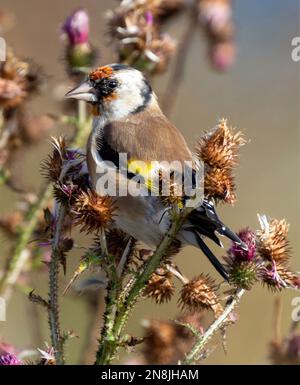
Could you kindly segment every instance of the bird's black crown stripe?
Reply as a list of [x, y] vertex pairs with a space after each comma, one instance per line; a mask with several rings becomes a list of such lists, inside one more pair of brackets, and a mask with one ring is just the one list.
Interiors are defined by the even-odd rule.
[[133, 69], [133, 68], [127, 65], [123, 64], [115, 64], [111, 65], [111, 68], [115, 71], [125, 70], [129, 70]]
[[132, 113], [134, 113], [134, 114], [142, 111], [146, 108], [149, 103], [151, 99], [152, 93], [152, 88], [150, 84], [147, 79], [144, 79], [144, 86], [141, 91], [141, 94], [143, 101], [142, 105], [141, 105], [135, 109]]

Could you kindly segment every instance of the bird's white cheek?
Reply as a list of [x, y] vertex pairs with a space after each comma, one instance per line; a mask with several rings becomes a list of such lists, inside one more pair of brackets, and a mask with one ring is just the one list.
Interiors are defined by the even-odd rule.
[[124, 118], [128, 116], [143, 104], [143, 99], [140, 93], [140, 88], [134, 84], [129, 85], [131, 86], [122, 85], [116, 93], [115, 98], [107, 101], [106, 106], [106, 111], [109, 112], [109, 116], [111, 120], [118, 120]]

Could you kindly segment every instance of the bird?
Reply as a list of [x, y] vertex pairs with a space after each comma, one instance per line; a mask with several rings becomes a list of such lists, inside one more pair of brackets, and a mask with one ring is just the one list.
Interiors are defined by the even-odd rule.
[[[150, 83], [142, 72], [124, 64], [115, 63], [99, 67], [92, 71], [83, 82], [68, 92], [65, 97], [84, 101], [92, 106], [93, 120], [92, 129], [88, 139], [86, 151], [87, 163], [92, 189], [99, 195], [106, 193], [102, 177], [105, 169], [107, 181], [115, 177], [129, 188], [137, 185], [136, 176], [143, 176], [142, 167], [134, 167], [139, 161], [147, 165], [152, 163], [159, 164], [166, 161], [171, 164], [189, 162], [193, 164], [194, 158], [181, 132], [169, 121], [160, 108], [157, 97], [152, 89]], [[115, 197], [116, 211], [113, 224], [120, 230], [154, 250], [170, 226], [172, 216], [158, 195], [144, 194], [123, 194], [117, 188]], [[205, 242], [207, 238], [222, 246], [219, 236], [225, 236], [245, 250], [248, 248], [232, 230], [223, 223], [216, 212], [214, 202], [204, 199], [190, 212], [176, 238], [182, 246], [193, 245], [201, 250], [221, 276], [228, 281], [229, 275], [225, 267], [214, 254]], [[120, 154], [126, 155], [125, 161], [120, 163]], [[150, 188], [146, 182], [146, 190]]]

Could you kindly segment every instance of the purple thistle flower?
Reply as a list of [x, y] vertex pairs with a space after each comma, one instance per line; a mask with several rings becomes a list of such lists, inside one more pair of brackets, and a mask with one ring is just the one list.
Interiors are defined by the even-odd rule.
[[76, 190], [77, 192], [78, 187], [77, 185], [69, 184], [70, 185], [62, 184], [61, 189], [62, 192], [69, 198], [71, 198], [73, 195]]
[[242, 230], [238, 233], [238, 237], [248, 246], [248, 250], [245, 250], [235, 243], [232, 245], [228, 252], [229, 255], [237, 262], [249, 262], [253, 261], [256, 256], [256, 250], [255, 233], [248, 228]]
[[7, 352], [0, 355], [0, 366], [21, 365], [22, 365], [22, 363], [14, 354], [8, 353]]
[[62, 30], [68, 37], [70, 45], [78, 45], [90, 42], [89, 41], [89, 17], [87, 13], [84, 9], [78, 9], [71, 14], [66, 20], [62, 28]]

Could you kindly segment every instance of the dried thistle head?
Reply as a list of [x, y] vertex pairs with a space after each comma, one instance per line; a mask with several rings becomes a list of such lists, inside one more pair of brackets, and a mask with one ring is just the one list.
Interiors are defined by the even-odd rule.
[[181, 323], [186, 324], [190, 324], [197, 330], [202, 331], [201, 322], [202, 324], [202, 318], [197, 314], [187, 314], [178, 318], [179, 324], [173, 321], [157, 320], [150, 320], [145, 322], [144, 347], [143, 351], [145, 362], [148, 364], [157, 364], [161, 365], [176, 364], [183, 359], [185, 355], [191, 348], [194, 341], [194, 338], [189, 329], [181, 325]]
[[221, 313], [223, 309], [220, 304], [218, 296], [216, 292], [217, 291], [217, 287], [214, 280], [208, 275], [201, 274], [201, 275], [191, 280], [183, 286], [181, 292], [179, 301], [182, 307], [182, 308], [186, 308], [191, 311], [195, 311], [211, 309], [217, 316], [217, 313]]
[[38, 349], [37, 349], [40, 354], [40, 360], [38, 363], [38, 365], [56, 365], [56, 361], [54, 353], [54, 348], [50, 347], [46, 345], [46, 350]]
[[172, 281], [172, 274], [165, 268], [158, 268], [155, 273], [153, 273], [149, 280], [147, 285], [144, 290], [144, 295], [153, 299], [157, 304], [161, 304], [170, 301], [174, 293], [175, 289], [174, 283]]
[[233, 173], [233, 169], [237, 162], [239, 148], [246, 143], [240, 132], [236, 132], [230, 127], [228, 127], [226, 119], [222, 119], [216, 127], [210, 132], [201, 137], [196, 145], [196, 154], [199, 159], [204, 162], [205, 166], [204, 191], [206, 198], [215, 200], [215, 202], [223, 201], [223, 202], [232, 204], [236, 201], [235, 190], [235, 186]]
[[26, 62], [19, 59], [10, 48], [7, 50], [6, 61], [0, 64], [0, 106], [4, 108], [4, 109], [15, 108], [21, 105], [29, 95], [38, 90], [45, 82], [45, 77], [40, 67], [31, 62]]
[[243, 146], [246, 142], [241, 133], [242, 132], [235, 132], [233, 128], [228, 126], [226, 119], [221, 119], [219, 123], [212, 131], [207, 133], [201, 137], [196, 145], [196, 153], [200, 160], [212, 168], [225, 169], [232, 169], [237, 164], [238, 152], [241, 146]]
[[47, 158], [41, 163], [41, 172], [44, 177], [51, 182], [55, 182], [59, 181], [61, 173], [63, 162], [66, 158], [66, 152], [67, 148], [66, 145], [66, 141], [64, 137], [60, 137], [58, 138], [53, 138], [51, 143], [53, 147], [52, 154], [49, 154]]
[[12, 108], [16, 107], [22, 103], [26, 96], [26, 91], [24, 86], [24, 82], [20, 81], [19, 79], [16, 81], [0, 78], [0, 106], [3, 108]]
[[158, 20], [158, 16], [163, 10], [159, 7], [163, 4], [161, 0], [151, 0], [153, 1], [141, 2], [135, 1], [130, 4], [123, 2], [115, 11], [108, 13], [108, 20], [109, 30], [112, 40], [116, 42], [116, 47], [120, 62], [124, 62], [136, 68], [150, 73], [161, 72], [165, 70], [168, 63], [175, 50], [175, 43], [168, 35], [160, 33], [160, 26]]
[[89, 179], [86, 166], [85, 157], [80, 150], [76, 150], [67, 148], [65, 138], [52, 138], [53, 152], [41, 163], [41, 172], [44, 177], [53, 183], [54, 196], [56, 201], [66, 206], [72, 206], [77, 197], [81, 192], [85, 192], [89, 187]]
[[155, 320], [151, 320], [148, 324], [145, 331], [145, 343], [143, 352], [146, 360], [148, 364], [159, 364], [163, 365], [168, 364], [174, 362], [174, 358], [178, 356], [178, 352], [176, 350], [176, 329], [174, 323], [170, 321]]
[[221, 202], [232, 204], [236, 201], [236, 196], [235, 192], [236, 188], [235, 184], [234, 179], [230, 172], [226, 169], [211, 168], [207, 167], [205, 172], [204, 185], [204, 191], [205, 197], [209, 200], [214, 200], [216, 203]]
[[272, 292], [280, 291], [286, 288], [291, 288], [300, 289], [300, 277], [289, 269], [284, 262], [277, 262], [273, 261], [262, 267], [259, 272], [259, 276], [263, 284], [269, 288]]
[[268, 220], [265, 215], [260, 215], [262, 216], [258, 216], [260, 222], [261, 228], [257, 233], [257, 251], [264, 260], [273, 262], [271, 261], [279, 262], [284, 264], [288, 262], [290, 258], [290, 254], [291, 250], [289, 242], [287, 238], [288, 233], [289, 229], [289, 225], [285, 219], [280, 220], [274, 219]]
[[75, 224], [81, 227], [81, 231], [84, 231], [89, 233], [103, 229], [107, 228], [112, 222], [115, 208], [112, 198], [108, 196], [99, 196], [95, 191], [89, 190], [86, 192], [82, 191], [76, 198], [74, 203], [72, 207], [72, 215], [74, 219]]
[[159, 173], [159, 185], [157, 189], [157, 192], [164, 205], [167, 207], [173, 206], [181, 208], [183, 207], [183, 201], [184, 193], [182, 184], [180, 180], [176, 180], [175, 174], [172, 174], [171, 170], [168, 170], [168, 176], [169, 177], [165, 178], [165, 170], [159, 170], [158, 175]]

